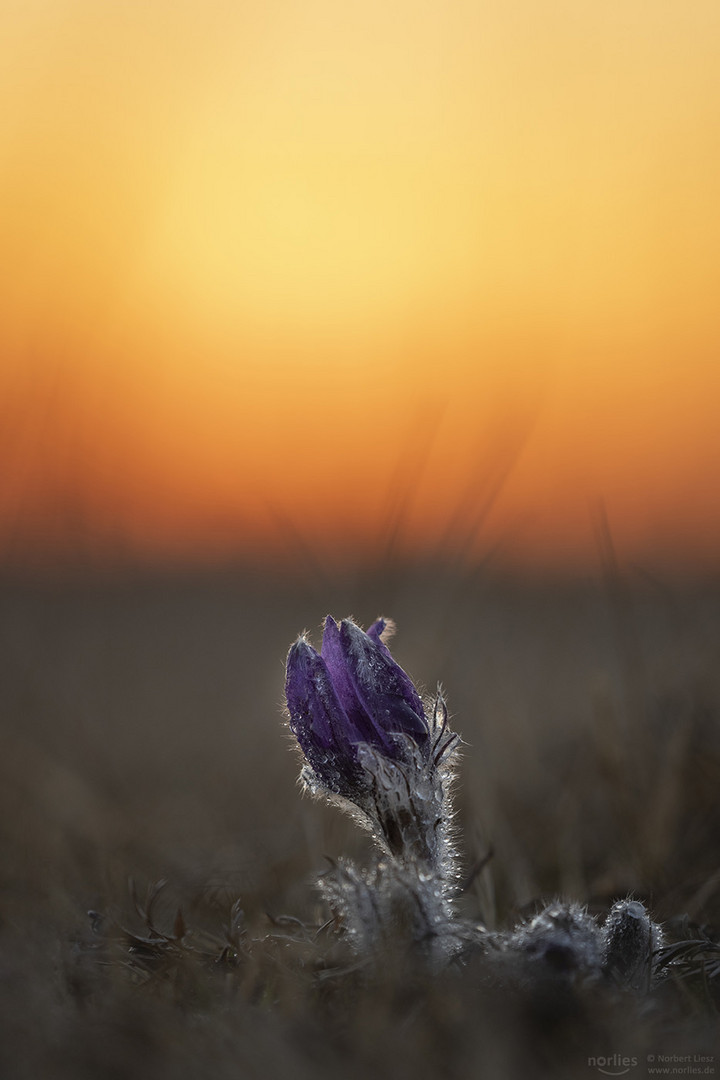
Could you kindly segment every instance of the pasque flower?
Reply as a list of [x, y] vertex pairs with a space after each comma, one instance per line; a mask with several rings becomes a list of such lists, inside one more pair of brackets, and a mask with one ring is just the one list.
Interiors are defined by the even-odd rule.
[[291, 648], [287, 659], [286, 696], [291, 728], [307, 761], [302, 777], [312, 791], [345, 799], [359, 809], [384, 847], [398, 858], [418, 858], [431, 864], [437, 864], [446, 815], [443, 809], [447, 786], [443, 782], [445, 764], [457, 738], [447, 730], [447, 710], [439, 693], [429, 717], [414, 683], [393, 658], [382, 637], [388, 623], [380, 618], [365, 632], [348, 618], [338, 624], [328, 615], [320, 654], [302, 636]]
[[339, 623], [327, 616], [320, 654], [301, 636], [288, 652], [286, 679], [286, 695], [290, 727], [304, 755], [303, 781], [314, 794], [323, 795], [349, 810], [376, 838], [384, 854], [367, 870], [342, 859], [320, 881], [321, 892], [359, 952], [387, 957], [388, 950], [410, 944], [434, 963], [444, 964], [449, 958], [482, 949], [490, 969], [503, 980], [572, 981], [608, 977], [627, 987], [649, 986], [654, 957], [662, 942], [662, 933], [638, 900], [617, 901], [603, 926], [578, 905], [556, 901], [512, 931], [493, 933], [457, 918], [453, 903], [459, 878], [456, 855], [448, 835], [451, 815], [449, 788], [458, 737], [449, 731], [447, 710], [440, 690], [433, 703], [424, 703], [407, 673], [395, 662], [384, 640], [387, 623], [380, 618], [365, 632], [349, 618]]
[[365, 633], [348, 618], [338, 624], [329, 615], [326, 620], [320, 655], [302, 637], [291, 647], [287, 664], [286, 692], [291, 728], [318, 780], [337, 794], [351, 796], [362, 781], [358, 747], [365, 745], [373, 748], [388, 759], [407, 759], [407, 736], [423, 751], [429, 746], [429, 730], [422, 701], [410, 679], [393, 659], [381, 636], [387, 624], [380, 618]]

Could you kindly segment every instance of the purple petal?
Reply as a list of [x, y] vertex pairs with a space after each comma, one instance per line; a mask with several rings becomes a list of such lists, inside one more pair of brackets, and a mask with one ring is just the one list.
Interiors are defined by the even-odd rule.
[[350, 620], [343, 620], [339, 629], [339, 638], [346, 671], [352, 683], [354, 692], [373, 721], [378, 734], [402, 732], [410, 736], [421, 746], [428, 740], [429, 732], [421, 700], [411, 680], [393, 659], [385, 646], [364, 632]]
[[304, 750], [307, 739], [325, 748], [336, 746], [338, 729], [342, 730], [343, 711], [336, 695], [326, 667], [322, 659], [301, 637], [291, 648], [288, 655], [286, 671], [286, 698], [290, 715], [290, 726]]
[[370, 626], [366, 632], [368, 637], [370, 637], [387, 656], [391, 657], [390, 650], [382, 639], [382, 635], [386, 628], [387, 624], [386, 620], [380, 617]]
[[351, 678], [341, 640], [340, 630], [332, 617], [327, 615], [325, 625], [321, 653], [338, 699], [349, 721], [347, 736], [350, 741], [376, 743], [378, 735], [375, 724], [359, 697]]
[[348, 721], [334, 688], [324, 661], [301, 637], [291, 648], [288, 655], [286, 673], [286, 697], [290, 719], [290, 726], [310, 766], [325, 783], [341, 794], [355, 786], [358, 767], [347, 738]]

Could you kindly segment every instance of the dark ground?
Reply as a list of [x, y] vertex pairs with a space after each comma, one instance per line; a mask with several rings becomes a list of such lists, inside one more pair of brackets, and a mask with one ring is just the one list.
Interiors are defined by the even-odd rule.
[[[331, 855], [371, 859], [370, 841], [337, 811], [302, 796], [295, 781], [299, 770], [281, 715], [284, 657], [299, 630], [316, 634], [326, 612], [367, 624], [381, 613], [397, 621], [394, 656], [426, 690], [441, 680], [465, 748], [455, 797], [465, 864], [495, 852], [462, 900], [464, 914], [502, 928], [556, 893], [588, 904], [595, 913], [629, 892], [646, 902], [674, 939], [720, 928], [720, 583], [665, 584], [643, 573], [570, 583], [520, 582], [418, 566], [331, 581], [253, 578], [239, 571], [171, 578], [132, 574], [40, 584], [5, 577], [0, 585], [0, 680], [2, 703], [0, 774], [0, 1074], [10, 1078], [191, 1077], [510, 1077], [598, 1075], [588, 1057], [618, 1054], [637, 1059], [627, 1075], [647, 1076], [647, 1054], [712, 1055], [720, 1073], [716, 1034], [718, 983], [707, 963], [683, 968], [652, 996], [504, 992], [488, 985], [480, 963], [431, 977], [409, 964], [355, 971], [330, 931], [312, 882]], [[146, 891], [165, 879], [149, 915]]]

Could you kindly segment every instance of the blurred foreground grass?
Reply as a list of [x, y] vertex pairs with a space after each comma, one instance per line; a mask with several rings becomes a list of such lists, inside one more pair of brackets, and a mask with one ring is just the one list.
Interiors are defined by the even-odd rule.
[[[613, 1001], [601, 993], [565, 999], [496, 993], [475, 967], [430, 978], [414, 968], [353, 969], [332, 935], [312, 884], [331, 856], [371, 857], [368, 839], [338, 813], [299, 795], [298, 764], [282, 726], [283, 663], [288, 646], [303, 628], [316, 634], [324, 614], [353, 615], [365, 626], [380, 613], [396, 620], [395, 657], [429, 690], [441, 679], [465, 747], [455, 798], [466, 866], [494, 852], [462, 900], [465, 915], [505, 927], [538, 902], [560, 893], [602, 912], [614, 898], [634, 893], [678, 936], [720, 927], [720, 582], [664, 585], [638, 573], [629, 579], [528, 582], [459, 574], [427, 565], [328, 581], [263, 579], [231, 572], [171, 578], [132, 576], [39, 584], [5, 578], [0, 585], [0, 680], [2, 704], [0, 775], [0, 994], [3, 1077], [384, 1076], [584, 1076], [591, 1055], [711, 1052], [718, 1002], [704, 967], [654, 1001]], [[147, 901], [159, 880], [166, 880], [148, 914]]]

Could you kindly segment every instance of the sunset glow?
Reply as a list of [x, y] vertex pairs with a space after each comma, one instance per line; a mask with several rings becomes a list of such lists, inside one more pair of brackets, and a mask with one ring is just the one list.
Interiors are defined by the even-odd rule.
[[720, 563], [720, 272], [720, 144], [718, 140], [720, 9], [715, 0], [511, 3], [388, 2], [163, 0], [141, 5], [83, 0], [22, 0], [0, 12], [0, 251], [0, 550], [9, 561], [64, 558], [75, 545], [110, 560], [121, 554], [151, 560], [287, 557], [299, 546], [336, 558], [444, 552], [471, 560], [496, 547], [512, 562], [539, 567], [596, 562], [593, 510], [603, 504], [623, 559], [714, 568]]

